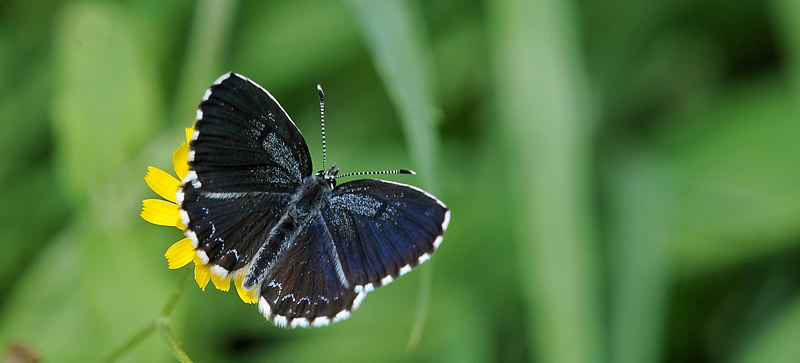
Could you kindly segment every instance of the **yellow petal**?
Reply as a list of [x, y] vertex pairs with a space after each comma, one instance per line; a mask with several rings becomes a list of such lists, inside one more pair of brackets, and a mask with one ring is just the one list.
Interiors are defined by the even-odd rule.
[[207, 285], [211, 278], [211, 273], [207, 265], [203, 265], [201, 261], [194, 255], [193, 259], [195, 266], [194, 274], [195, 276], [195, 280], [200, 288], [204, 291]]
[[243, 281], [246, 274], [245, 273], [241, 273], [234, 278], [234, 284], [237, 290], [237, 292], [242, 301], [248, 304], [253, 304], [257, 303], [258, 299], [255, 294], [256, 288], [249, 290], [244, 289], [243, 285]]
[[186, 144], [190, 143], [194, 130], [194, 128], [192, 127], [187, 127], [189, 128], [185, 128]]
[[173, 152], [173, 165], [176, 175], [181, 179], [179, 180], [183, 180], [188, 172], [189, 167], [188, 162], [188, 146], [186, 143], [182, 143], [180, 147]]
[[142, 201], [143, 207], [141, 214], [141, 217], [148, 222], [158, 225], [168, 226], [172, 226], [183, 229], [184, 227], [180, 220], [179, 211], [177, 205], [173, 203], [158, 199], [146, 199]]
[[180, 186], [180, 181], [166, 172], [160, 169], [150, 166], [152, 167], [148, 167], [148, 171], [145, 177], [145, 180], [148, 186], [156, 193], [163, 198], [172, 202], [176, 202], [175, 196], [176, 192]]
[[177, 269], [182, 267], [192, 261], [195, 254], [194, 249], [189, 238], [185, 238], [175, 243], [166, 251], [165, 256], [168, 262], [168, 269]]
[[215, 287], [217, 289], [221, 291], [225, 292], [229, 291], [230, 287], [230, 281], [228, 277], [227, 277], [223, 279], [212, 273], [211, 276], [211, 280]]

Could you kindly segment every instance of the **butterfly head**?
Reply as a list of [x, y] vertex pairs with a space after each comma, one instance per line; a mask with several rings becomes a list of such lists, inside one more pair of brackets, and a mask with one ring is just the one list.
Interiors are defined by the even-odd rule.
[[340, 169], [334, 166], [327, 170], [321, 170], [315, 175], [324, 179], [324, 180], [329, 186], [332, 190], [336, 185], [336, 176]]

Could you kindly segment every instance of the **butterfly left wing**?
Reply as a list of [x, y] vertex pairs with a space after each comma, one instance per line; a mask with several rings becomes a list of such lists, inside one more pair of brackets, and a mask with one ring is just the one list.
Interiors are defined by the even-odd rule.
[[[202, 263], [210, 265], [211, 272], [222, 277], [247, 265], [266, 240], [268, 232], [279, 220], [293, 193], [305, 177], [311, 175], [312, 165], [307, 146], [299, 130], [282, 107], [269, 92], [248, 78], [235, 73], [227, 73], [218, 78], [206, 92], [198, 108], [196, 121], [188, 155], [189, 171], [177, 196], [182, 220], [186, 227], [185, 233], [191, 240]], [[266, 246], [268, 251], [277, 253], [277, 246]]]
[[328, 208], [322, 210], [322, 214], [332, 237], [335, 248], [339, 256], [343, 274], [355, 293], [369, 292], [392, 281], [428, 259], [439, 246], [449, 222], [450, 212], [443, 203], [431, 195], [413, 186], [393, 182], [370, 179], [363, 179], [342, 184], [334, 189]]
[[208, 90], [199, 106], [189, 154], [190, 172], [183, 184], [190, 181], [196, 189], [222, 197], [229, 197], [251, 192], [292, 193], [304, 178], [312, 174], [312, 166], [309, 151], [300, 131], [282, 107], [269, 92], [248, 78], [235, 73], [227, 73], [219, 78]]

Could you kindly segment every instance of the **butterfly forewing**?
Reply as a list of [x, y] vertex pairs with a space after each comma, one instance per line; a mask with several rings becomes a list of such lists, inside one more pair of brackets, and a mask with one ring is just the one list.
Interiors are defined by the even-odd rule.
[[307, 146], [300, 132], [280, 105], [267, 91], [248, 79], [235, 73], [230, 73], [222, 77], [210, 88], [199, 107], [194, 137], [190, 144], [190, 169], [195, 172], [203, 192], [216, 193], [240, 193], [255, 192], [292, 193], [304, 177], [311, 175], [312, 165]]

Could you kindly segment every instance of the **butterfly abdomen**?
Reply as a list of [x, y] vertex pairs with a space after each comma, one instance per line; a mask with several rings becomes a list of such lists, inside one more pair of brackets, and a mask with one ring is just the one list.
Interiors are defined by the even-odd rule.
[[292, 197], [283, 215], [275, 226], [271, 229], [266, 242], [258, 251], [244, 281], [244, 287], [249, 289], [261, 282], [275, 263], [277, 258], [289, 247], [295, 238], [306, 226], [310, 221], [311, 217], [318, 214], [320, 210], [328, 204], [332, 191], [324, 179], [318, 176], [310, 176], [305, 178]]

